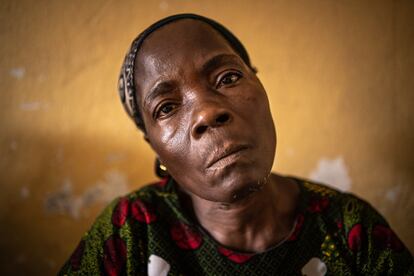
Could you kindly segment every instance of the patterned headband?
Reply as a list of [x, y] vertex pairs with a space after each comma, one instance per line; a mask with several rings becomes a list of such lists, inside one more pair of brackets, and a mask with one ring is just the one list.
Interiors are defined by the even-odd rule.
[[248, 54], [241, 42], [226, 28], [214, 20], [195, 14], [179, 14], [177, 15], [169, 16], [153, 24], [142, 32], [133, 42], [124, 60], [121, 70], [118, 87], [120, 97], [123, 105], [127, 113], [134, 121], [137, 127], [145, 133], [145, 127], [136, 97], [136, 91], [134, 79], [134, 70], [137, 53], [144, 41], [151, 33], [165, 25], [177, 20], [184, 19], [195, 19], [207, 23], [222, 35], [227, 40], [230, 45], [240, 56], [247, 66], [255, 70], [251, 65]]

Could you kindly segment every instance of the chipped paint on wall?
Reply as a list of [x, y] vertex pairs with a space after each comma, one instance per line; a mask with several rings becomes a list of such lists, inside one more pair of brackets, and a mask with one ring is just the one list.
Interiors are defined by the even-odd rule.
[[12, 68], [9, 72], [10, 76], [14, 77], [15, 78], [20, 80], [21, 78], [22, 80], [25, 75], [26, 71], [24, 67], [15, 67], [17, 68]]
[[47, 212], [51, 213], [64, 214], [68, 214], [73, 217], [77, 218], [79, 213], [79, 199], [72, 195], [72, 181], [68, 178], [64, 179], [62, 185], [59, 190], [51, 194], [46, 198], [45, 203], [45, 208]]
[[350, 191], [352, 182], [350, 178], [343, 158], [341, 156], [332, 159], [326, 158], [321, 158], [318, 163], [315, 169], [309, 174], [309, 178], [314, 181], [320, 182], [334, 187], [342, 191]]
[[36, 102], [25, 102], [20, 104], [20, 109], [24, 111], [36, 111], [42, 109], [46, 109], [47, 107], [47, 105], [43, 103], [35, 101]]
[[91, 206], [97, 203], [101, 203], [106, 204], [118, 196], [127, 193], [128, 189], [127, 177], [123, 173], [113, 170], [105, 173], [104, 178], [99, 180], [80, 195], [75, 195], [73, 192], [73, 185], [71, 179], [64, 179], [62, 184], [59, 190], [54, 192], [47, 196], [44, 207], [47, 213], [68, 215], [76, 219], [80, 217], [83, 209]]
[[20, 105], [20, 109], [26, 111], [35, 111], [40, 109], [41, 105], [41, 103], [39, 102], [24, 102], [26, 103], [21, 103]]
[[393, 203], [397, 201], [401, 193], [401, 186], [399, 185], [397, 185], [393, 187], [389, 189], [388, 189], [385, 195], [385, 198]]
[[106, 203], [111, 201], [116, 197], [126, 193], [129, 191], [128, 186], [127, 178], [121, 171], [112, 170], [105, 173], [104, 179], [96, 182], [95, 185], [88, 189], [84, 194], [84, 198], [85, 204], [90, 205], [97, 201]]

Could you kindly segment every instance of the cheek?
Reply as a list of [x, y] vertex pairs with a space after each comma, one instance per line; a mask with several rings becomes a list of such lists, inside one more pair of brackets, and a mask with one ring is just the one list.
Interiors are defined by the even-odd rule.
[[244, 114], [244, 119], [250, 122], [251, 126], [258, 126], [269, 127], [268, 123], [269, 124], [273, 124], [269, 103], [266, 93], [261, 86], [257, 85], [252, 85], [247, 89], [243, 90], [239, 98], [241, 103], [238, 108], [239, 109], [238, 114]]
[[189, 112], [184, 112], [180, 109], [177, 114], [175, 114], [171, 117], [161, 120], [154, 125], [155, 132], [155, 136], [158, 140], [158, 144], [162, 147], [168, 147], [181, 148], [185, 145], [189, 143], [188, 138], [188, 126], [186, 122], [190, 122]]
[[159, 131], [152, 136], [156, 138], [151, 143], [154, 150], [157, 154], [159, 156], [160, 160], [167, 168], [172, 169], [178, 164], [181, 166], [187, 163], [187, 159], [189, 155], [187, 136], [185, 132], [183, 127], [177, 126], [175, 127], [168, 124], [164, 124], [159, 127]]
[[158, 136], [160, 141], [159, 142], [160, 146], [163, 147], [173, 148], [178, 146], [183, 137], [182, 131], [181, 131], [176, 127], [178, 126], [172, 126], [172, 124], [164, 124], [160, 126], [160, 129], [162, 129], [162, 131], [160, 131]]
[[240, 110], [240, 114], [244, 114], [244, 118], [243, 118], [249, 127], [250, 130], [260, 137], [263, 148], [269, 151], [274, 151], [276, 144], [276, 131], [272, 116], [271, 114], [270, 107], [266, 92], [262, 86], [256, 82], [252, 82], [254, 83], [249, 90], [245, 90], [242, 98], [243, 102], [242, 108], [245, 110]]

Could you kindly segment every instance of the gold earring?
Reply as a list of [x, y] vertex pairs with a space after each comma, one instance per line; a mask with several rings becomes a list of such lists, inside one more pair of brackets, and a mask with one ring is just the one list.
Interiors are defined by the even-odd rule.
[[158, 177], [163, 178], [167, 176], [169, 176], [168, 170], [166, 166], [162, 164], [158, 158], [156, 158], [155, 161], [155, 172]]

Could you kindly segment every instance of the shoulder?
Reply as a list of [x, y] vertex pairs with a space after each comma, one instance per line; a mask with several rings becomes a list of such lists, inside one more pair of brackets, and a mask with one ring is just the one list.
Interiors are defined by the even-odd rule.
[[[132, 272], [139, 274], [140, 269], [145, 270], [146, 266], [146, 258], [147, 228], [152, 226], [156, 222], [162, 219], [163, 212], [159, 211], [158, 208], [163, 208], [170, 197], [174, 198], [175, 193], [165, 188], [169, 179], [163, 179], [161, 181], [144, 186], [138, 190], [113, 200], [106, 207], [96, 219], [92, 226], [84, 235], [73, 253], [62, 269], [60, 274], [71, 273], [69, 274], [84, 273], [100, 274], [103, 271], [121, 273], [127, 268]], [[134, 259], [134, 264], [127, 265], [127, 259]]]
[[[374, 235], [378, 235], [386, 229], [390, 229], [388, 223], [385, 219], [370, 203], [356, 195], [346, 192], [342, 192], [332, 187], [323, 184], [301, 179], [299, 182], [302, 187], [304, 203], [308, 212], [313, 213], [317, 213], [324, 217], [326, 222], [335, 222], [348, 233], [354, 229], [361, 229], [353, 231], [368, 231], [373, 232]], [[395, 246], [399, 247], [396, 240]]]
[[372, 275], [378, 275], [385, 272], [391, 273], [399, 273], [403, 274], [409, 271], [413, 274], [413, 259], [411, 254], [389, 225], [385, 218], [368, 202], [353, 194], [342, 192], [323, 184], [313, 182], [308, 180], [296, 179], [302, 190], [302, 201], [304, 211], [316, 221], [326, 234], [336, 238], [337, 245], [342, 248], [342, 253], [348, 256], [356, 270], [362, 272]]
[[173, 193], [166, 191], [165, 187], [169, 179], [164, 179], [160, 181], [148, 184], [135, 191], [120, 197], [114, 199], [107, 205], [96, 219], [91, 229], [88, 233], [97, 228], [101, 230], [109, 227], [112, 231], [114, 226], [121, 227], [131, 219], [141, 222], [149, 223], [154, 219], [155, 213], [154, 208], [163, 203], [167, 197], [175, 195]]
[[295, 178], [301, 187], [303, 195], [302, 198], [307, 206], [307, 210], [311, 212], [318, 212], [325, 210], [329, 213], [334, 213], [353, 222], [362, 221], [366, 222], [370, 221], [371, 222], [386, 223], [385, 219], [381, 216], [373, 206], [365, 200], [354, 194], [346, 192], [342, 192], [334, 188], [327, 185], [307, 180]]
[[[316, 183], [308, 180], [300, 180], [307, 198], [308, 211], [318, 212], [325, 208], [326, 208], [326, 215], [334, 217], [341, 220], [346, 231], [349, 231], [353, 228], [373, 231], [374, 235], [378, 235], [382, 232], [391, 230], [386, 230], [384, 229], [389, 228], [388, 223], [384, 217], [369, 203], [365, 200], [356, 195], [351, 193], [338, 191], [336, 189], [320, 183]], [[396, 241], [395, 246], [398, 247]]]

